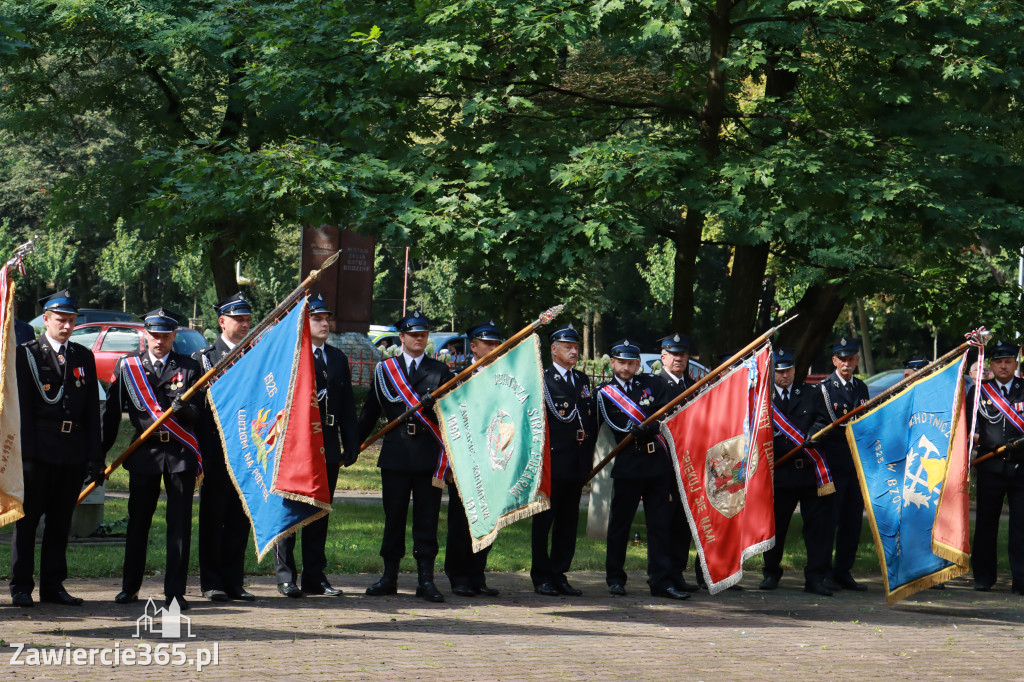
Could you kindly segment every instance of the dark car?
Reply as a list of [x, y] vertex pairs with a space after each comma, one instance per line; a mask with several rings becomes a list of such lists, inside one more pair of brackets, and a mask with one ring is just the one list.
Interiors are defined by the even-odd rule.
[[[98, 379], [108, 382], [112, 379], [114, 368], [118, 359], [130, 353], [145, 349], [144, 324], [137, 322], [106, 321], [102, 322], [78, 324], [72, 332], [71, 339], [93, 351], [96, 362]], [[174, 351], [184, 355], [190, 355], [208, 345], [204, 336], [198, 331], [186, 328], [178, 328], [173, 347]]]

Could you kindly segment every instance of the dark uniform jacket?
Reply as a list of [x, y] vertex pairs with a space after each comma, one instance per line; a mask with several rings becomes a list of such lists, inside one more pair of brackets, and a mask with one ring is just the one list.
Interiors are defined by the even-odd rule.
[[563, 379], [558, 369], [553, 366], [544, 369], [545, 397], [547, 405], [551, 456], [551, 477], [557, 479], [582, 479], [588, 474], [593, 463], [593, 454], [598, 428], [596, 402], [587, 374], [574, 369], [570, 370], [573, 384]]
[[322, 394], [319, 404], [325, 448], [325, 458], [328, 463], [354, 462], [359, 452], [360, 443], [357, 430], [355, 409], [350, 367], [345, 353], [335, 347], [324, 344], [327, 369], [327, 377], [317, 377], [318, 396], [322, 386], [326, 388], [326, 394]]
[[61, 370], [56, 353], [44, 338], [32, 340], [16, 349], [16, 366], [21, 417], [22, 459], [25, 466], [30, 467], [37, 463], [74, 465], [103, 464], [104, 452], [100, 447], [100, 424], [99, 395], [94, 357], [91, 351], [76, 343], [68, 342], [65, 349], [65, 367]]
[[[789, 406], [784, 408], [782, 400], [777, 389], [772, 385], [774, 411], [783, 413], [788, 420], [792, 424], [808, 438], [814, 433], [813, 428], [818, 417], [819, 403], [822, 399], [820, 389], [803, 383], [794, 382], [790, 388]], [[817, 482], [814, 465], [806, 453], [802, 451], [774, 470], [775, 487], [793, 487], [816, 486]], [[797, 446], [775, 427], [773, 441], [776, 461]]]
[[[124, 463], [125, 470], [147, 474], [191, 472], [198, 473], [198, 463], [195, 455], [173, 436], [160, 438], [162, 429], [158, 429]], [[141, 357], [147, 377], [159, 404], [164, 411], [169, 410], [175, 398], [183, 394], [202, 374], [199, 363], [191, 358], [172, 351], [164, 359], [165, 364], [159, 377], [155, 373], [147, 350], [126, 357]], [[124, 359], [120, 359], [115, 367], [114, 380], [109, 387], [108, 398], [103, 411], [103, 450], [110, 450], [117, 436], [122, 409], [126, 411], [135, 429], [136, 438], [154, 422], [141, 403], [136, 405], [129, 391], [124, 374]], [[185, 408], [175, 414], [175, 418], [186, 428], [194, 431], [199, 414], [195, 405], [186, 402]], [[182, 380], [174, 381], [180, 371]]]
[[[674, 475], [669, 455], [659, 439], [633, 439], [630, 445], [622, 452], [615, 457], [611, 474], [612, 478], [645, 478]], [[667, 404], [665, 382], [655, 377], [644, 374], [637, 374], [633, 379], [633, 388], [626, 394], [648, 416]], [[598, 400], [600, 418], [609, 424], [617, 443], [623, 440], [634, 422], [614, 404], [611, 400], [599, 393]], [[622, 389], [617, 380], [613, 378], [598, 388], [610, 385]], [[654, 443], [653, 452], [649, 452], [648, 443]]]
[[[837, 373], [833, 372], [816, 387], [818, 414], [810, 435], [869, 400], [868, 388], [863, 381], [855, 377], [851, 379], [849, 388], [844, 386]], [[824, 437], [821, 449], [826, 453], [827, 463], [832, 471], [848, 473], [855, 471], [850, 449], [846, 439], [845, 428], [837, 427]]]
[[[212, 407], [208, 403], [208, 393], [204, 388], [201, 396], [197, 395], [192, 401], [201, 408], [197, 413], [194, 431], [200, 444], [203, 460], [204, 476], [209, 480], [230, 480], [227, 476], [227, 466], [220, 435], [213, 416]], [[214, 343], [193, 354], [192, 358], [200, 365], [200, 377], [216, 365], [231, 350], [224, 341], [222, 337], [218, 337]]]
[[[981, 393], [978, 409], [977, 432], [979, 437], [978, 446], [978, 455], [983, 455], [1023, 436], [1005, 417], [990, 400]], [[1000, 456], [991, 458], [977, 465], [978, 470], [998, 474], [1024, 476], [1024, 466], [1016, 467], [1017, 463], [1024, 463], [1024, 446], [1013, 451], [1009, 449]], [[1024, 402], [1024, 380], [1014, 377], [1010, 382], [1008, 402], [1013, 407], [1015, 403]], [[992, 379], [982, 383], [990, 386], [996, 392], [1000, 391], [999, 385]], [[972, 386], [968, 394], [968, 405], [972, 404], [975, 390]]]
[[675, 398], [696, 383], [685, 370], [683, 376], [678, 380], [673, 379], [668, 372], [663, 369], [656, 377], [664, 383], [666, 393], [665, 398], [666, 404]]
[[[440, 444], [421, 422], [413, 415], [384, 436], [377, 466], [382, 469], [410, 472], [423, 472], [436, 470]], [[379, 384], [382, 367], [375, 373], [373, 385], [358, 419], [358, 430], [360, 443], [373, 433], [381, 413], [389, 423], [408, 409], [389, 383], [387, 389], [398, 401], [390, 402]], [[445, 364], [424, 355], [419, 359], [420, 366], [409, 383], [421, 398], [429, 391], [433, 391], [454, 376]], [[426, 417], [436, 423], [437, 419], [434, 410], [423, 410]], [[403, 354], [397, 357], [403, 372], [407, 372]]]

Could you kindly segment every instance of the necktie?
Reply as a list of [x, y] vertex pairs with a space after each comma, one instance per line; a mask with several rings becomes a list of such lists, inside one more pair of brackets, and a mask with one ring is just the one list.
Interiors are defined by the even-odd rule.
[[408, 376], [410, 380], [416, 372], [418, 364], [415, 360], [411, 360], [409, 367]]
[[783, 407], [788, 409], [790, 396], [789, 392], [789, 388], [783, 390]]
[[65, 352], [65, 346], [61, 345], [57, 352], [57, 358], [58, 364], [63, 372], [66, 361]]
[[1008, 398], [1008, 390], [1006, 386], [1001, 384], [1000, 388], [1002, 393], [1005, 398]]
[[574, 387], [574, 383], [572, 373], [572, 371], [570, 370], [565, 372], [565, 379], [568, 384], [572, 387]]
[[164, 365], [163, 361], [158, 360], [154, 362], [154, 371], [157, 376], [161, 375]]
[[314, 352], [314, 362], [316, 373], [316, 382], [318, 389], [322, 387], [323, 381], [326, 377], [327, 373], [326, 363], [324, 359], [322, 348], [316, 348]]

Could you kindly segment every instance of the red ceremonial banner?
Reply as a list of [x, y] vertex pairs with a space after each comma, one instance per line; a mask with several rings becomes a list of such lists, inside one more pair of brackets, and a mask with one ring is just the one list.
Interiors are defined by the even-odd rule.
[[290, 499], [302, 499], [311, 498], [327, 505], [331, 504], [326, 471], [323, 435], [316, 388], [315, 369], [307, 309], [303, 311], [297, 361], [293, 364], [295, 375], [292, 385], [293, 395], [288, 397], [291, 407], [286, 423], [297, 428], [284, 429], [285, 438], [276, 461], [277, 470], [274, 482], [274, 492]]
[[715, 594], [739, 582], [744, 560], [772, 548], [775, 542], [772, 463], [773, 459], [771, 348], [768, 344], [686, 405], [666, 422], [677, 481], [692, 535], [695, 539], [710, 593]]

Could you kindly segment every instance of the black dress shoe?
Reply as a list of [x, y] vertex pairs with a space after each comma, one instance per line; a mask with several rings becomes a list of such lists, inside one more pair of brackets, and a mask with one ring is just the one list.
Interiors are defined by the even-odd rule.
[[766, 576], [759, 585], [759, 590], [768, 590], [768, 591], [777, 589], [777, 588], [781, 579], [777, 576], [772, 575], [770, 576]]
[[488, 587], [485, 583], [481, 583], [474, 588], [477, 595], [492, 597], [500, 595], [500, 590], [494, 588]]
[[804, 591], [813, 594], [821, 596], [833, 596], [834, 594], [832, 590], [827, 587], [824, 581], [816, 581], [814, 582], [809, 582], [805, 583]]
[[624, 586], [620, 584], [613, 584], [609, 586], [609, 594], [616, 596], [624, 596], [627, 594], [626, 590]]
[[582, 596], [583, 592], [582, 591], [571, 586], [567, 579], [563, 579], [554, 581], [554, 588], [561, 594], [567, 596]]
[[841, 591], [843, 588], [830, 577], [825, 577], [821, 583], [828, 589], [834, 592]]
[[201, 595], [211, 601], [218, 602], [228, 602], [230, 599], [229, 595], [224, 591], [219, 589], [213, 589], [209, 590], [204, 590]]
[[974, 591], [990, 592], [992, 588], [992, 584], [985, 584], [975, 583], [973, 587]]
[[81, 598], [75, 597], [71, 595], [62, 587], [54, 591], [40, 592], [40, 601], [49, 603], [53, 603], [68, 606], [81, 606], [85, 601]]
[[559, 592], [553, 584], [549, 582], [542, 582], [544, 583], [537, 584], [534, 589], [535, 593], [545, 596], [559, 596]]
[[680, 590], [673, 586], [662, 589], [651, 589], [650, 592], [652, 596], [661, 597], [678, 600], [685, 600], [690, 598], [690, 593]]
[[572, 587], [566, 579], [562, 578], [561, 580], [556, 580], [554, 584], [555, 589], [562, 595], [578, 597], [583, 595], [582, 590]]
[[177, 600], [180, 611], [186, 611], [190, 609], [190, 605], [188, 601], [181, 595], [173, 595], [165, 597], [165, 607], [169, 607], [173, 601]]
[[330, 596], [339, 596], [343, 594], [342, 590], [332, 587], [328, 581], [324, 580], [312, 585], [303, 584], [301, 589], [303, 593]]
[[736, 591], [743, 591], [743, 586], [738, 584], [735, 584], [726, 589]]
[[299, 587], [293, 583], [287, 582], [278, 584], [277, 588], [280, 594], [290, 598], [299, 598], [303, 596], [303, 594]]
[[930, 587], [930, 589], [935, 590], [945, 590], [945, 585], [946, 584], [942, 583], [940, 584], [934, 585]]
[[25, 608], [34, 607], [34, 602], [30, 593], [22, 592], [19, 592], [12, 594], [12, 605]]
[[833, 576], [833, 580], [841, 587], [844, 589], [854, 591], [867, 591], [867, 586], [856, 582], [850, 574], [845, 575]]
[[464, 597], [474, 597], [477, 595], [477, 591], [472, 587], [468, 585], [459, 583], [452, 586], [452, 590], [453, 594]]
[[138, 592], [130, 593], [126, 591], [122, 591], [116, 595], [114, 599], [115, 603], [125, 605], [134, 603], [138, 601]]
[[416, 596], [430, 602], [440, 603], [445, 601], [443, 596], [432, 581], [425, 581], [420, 583], [416, 590]]
[[674, 581], [674, 586], [678, 589], [685, 592], [692, 593], [699, 591], [700, 587], [697, 585], [691, 584], [686, 581], [685, 578], [680, 578]]
[[256, 596], [248, 592], [243, 588], [235, 590], [226, 590], [227, 595], [232, 599], [236, 600], [249, 601], [251, 602], [256, 600]]

